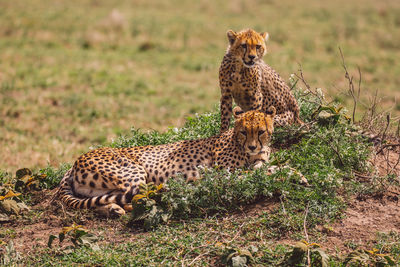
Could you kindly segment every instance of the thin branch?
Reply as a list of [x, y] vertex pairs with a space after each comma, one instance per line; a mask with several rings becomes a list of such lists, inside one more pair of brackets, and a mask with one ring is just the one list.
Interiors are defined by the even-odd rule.
[[188, 264], [188, 266], [190, 266], [201, 257], [206, 255], [210, 253], [210, 251], [207, 251], [207, 252], [200, 254], [195, 258], [194, 257], [193, 261]]
[[309, 239], [306, 226], [306, 221], [308, 213], [309, 206], [309, 202], [308, 202], [305, 210], [305, 214], [303, 222], [303, 226], [305, 237], [307, 242], [309, 243]]
[[306, 80], [303, 73], [301, 64], [299, 62], [299, 74], [294, 74], [298, 79], [302, 81], [302, 82], [306, 87], [308, 91], [307, 93], [302, 96], [306, 96], [310, 94], [311, 94], [319, 99], [320, 103], [317, 104], [319, 104], [323, 103], [323, 99], [321, 99], [321, 97], [318, 93], [313, 91], [311, 88], [311, 87]]
[[344, 162], [339, 152], [331, 143], [332, 142], [330, 142], [320, 135], [316, 133], [315, 133], [317, 136], [327, 144], [328, 144], [338, 157], [339, 160], [343, 167], [344, 166], [345, 166]]
[[[198, 246], [193, 248], [193, 246], [190, 251], [185, 254], [182, 259], [181, 262], [182, 267], [186, 265], [184, 265], [186, 259], [185, 259], [187, 255], [188, 255], [197, 249], [198, 249], [209, 246], [209, 244], [205, 244], [205, 245]], [[199, 257], [209, 253], [209, 250], [208, 252], [201, 254], [200, 254], [190, 263], [187, 265], [189, 266], [195, 262]]]
[[[303, 227], [305, 236], [307, 243], [308, 245], [309, 243], [309, 239], [307, 231], [306, 222], [307, 217], [308, 213], [309, 206], [309, 202], [308, 202], [305, 210], [305, 214], [303, 223]], [[307, 250], [307, 258], [308, 266], [311, 266], [310, 251], [309, 247]]]
[[287, 214], [284, 204], [282, 198], [282, 194], [279, 198], [282, 206], [282, 210], [285, 215]]
[[360, 95], [361, 87], [362, 78], [361, 71], [359, 66], [357, 66], [359, 75], [359, 79], [358, 88], [357, 98], [359, 99]]
[[381, 143], [380, 141], [380, 145], [382, 148], [382, 143], [383, 143], [386, 137], [386, 134], [390, 124], [390, 114], [387, 114], [386, 119], [386, 126], [382, 134]]
[[378, 154], [382, 153], [385, 148], [391, 147], [395, 147], [400, 146], [400, 144], [398, 143], [396, 144], [389, 144], [383, 145], [377, 153]]
[[400, 135], [400, 121], [399, 119], [397, 128], [396, 133], [396, 135], [399, 139]]
[[392, 174], [395, 170], [399, 164], [400, 162], [400, 154], [399, 152], [398, 157], [396, 162], [391, 169], [388, 174]]
[[360, 93], [361, 87], [361, 72], [359, 67], [358, 66], [359, 77], [358, 90], [357, 95], [356, 97], [355, 90], [353, 80], [353, 76], [350, 76], [345, 61], [343, 53], [340, 47], [339, 48], [339, 49], [342, 61], [342, 65], [345, 71], [345, 77], [348, 81], [348, 86], [349, 86], [348, 90], [353, 99], [353, 105], [352, 120], [354, 124], [355, 122], [355, 115], [358, 101]]
[[364, 175], [356, 171], [353, 171], [354, 175], [361, 178], [367, 179], [371, 179], [373, 177], [366, 175]]
[[315, 95], [316, 94], [312, 91], [310, 86], [306, 81], [303, 74], [302, 69], [302, 67], [300, 63], [299, 66], [299, 70], [298, 70], [300, 74], [300, 77], [296, 72], [295, 76], [303, 82], [303, 83], [310, 92]]

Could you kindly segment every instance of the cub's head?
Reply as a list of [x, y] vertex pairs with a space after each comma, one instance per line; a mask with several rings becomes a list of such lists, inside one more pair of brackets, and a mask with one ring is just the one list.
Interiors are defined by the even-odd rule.
[[244, 66], [249, 68], [254, 67], [257, 62], [267, 53], [265, 41], [266, 42], [269, 36], [267, 32], [262, 33], [258, 33], [251, 29], [247, 29], [241, 31], [237, 33], [231, 30], [227, 31], [227, 35], [229, 43], [228, 52], [243, 62]]
[[267, 111], [269, 114], [259, 111], [251, 111], [243, 112], [240, 107], [235, 107], [233, 112], [235, 119], [234, 134], [237, 141], [240, 146], [241, 146], [245, 153], [251, 156], [256, 155], [261, 152], [266, 150], [270, 140], [270, 138], [274, 130], [273, 123], [274, 123], [273, 119], [276, 113], [275, 107], [271, 106]]

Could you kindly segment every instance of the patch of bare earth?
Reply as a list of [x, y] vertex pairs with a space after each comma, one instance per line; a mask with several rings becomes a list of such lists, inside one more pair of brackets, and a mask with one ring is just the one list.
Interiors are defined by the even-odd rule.
[[321, 242], [321, 246], [328, 249], [331, 253], [338, 249], [342, 252], [346, 252], [350, 251], [349, 244], [357, 245], [363, 248], [371, 249], [376, 239], [378, 233], [400, 232], [400, 205], [399, 198], [400, 192], [399, 188], [391, 188], [394, 190], [379, 196], [372, 196], [366, 199], [361, 199], [353, 198], [345, 212], [345, 218], [340, 221], [335, 223], [329, 227], [319, 227], [319, 230], [327, 234], [326, 240]]
[[[58, 235], [64, 226], [70, 226], [75, 222], [97, 236], [101, 236], [100, 244], [104, 243], [125, 242], [134, 237], [132, 230], [126, 227], [126, 220], [121, 219], [119, 220], [102, 218], [97, 216], [92, 212], [83, 210], [76, 211], [66, 210], [57, 200], [51, 205], [50, 201], [56, 190], [37, 192], [39, 193], [34, 195], [34, 200], [37, 204], [32, 207], [32, 218], [28, 214], [24, 219], [3, 224], [4, 228], [16, 231], [13, 235], [2, 239], [8, 243], [8, 239], [12, 239], [16, 250], [26, 255], [30, 253], [47, 247], [47, 243], [50, 235]], [[73, 244], [66, 239], [61, 245], [56, 241], [53, 243], [55, 247], [65, 247]], [[124, 235], [127, 231], [128, 235]]]
[[[378, 233], [400, 232], [400, 187], [392, 186], [382, 186], [383, 190], [375, 192], [369, 195], [361, 195], [353, 197], [349, 202], [348, 207], [344, 215], [344, 219], [341, 220], [328, 227], [319, 227], [319, 230], [327, 234], [326, 241], [321, 242], [321, 246], [333, 252], [338, 248], [342, 252], [350, 251], [349, 244], [353, 244], [358, 245], [362, 248], [371, 248], [376, 239]], [[400, 151], [399, 147], [392, 147], [377, 154], [377, 156], [372, 158], [371, 162], [379, 176], [384, 176], [388, 174], [392, 174], [396, 180], [400, 179], [400, 167], [399, 165]], [[362, 175], [358, 178], [366, 182], [371, 182], [372, 177]]]

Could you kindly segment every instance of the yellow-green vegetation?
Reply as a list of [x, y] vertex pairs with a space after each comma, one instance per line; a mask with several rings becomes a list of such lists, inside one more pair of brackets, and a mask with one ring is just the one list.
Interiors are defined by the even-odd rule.
[[[392, 172], [398, 164], [385, 176], [378, 176], [369, 162], [373, 147], [351, 122], [352, 99], [346, 93], [348, 88], [338, 47], [342, 49], [357, 91], [359, 65], [362, 75], [362, 92], [357, 107], [365, 111], [369, 99], [378, 88], [383, 99], [379, 106], [383, 109], [393, 108], [394, 114], [399, 114], [400, 107], [395, 101], [399, 95], [400, 67], [396, 61], [400, 56], [400, 2], [395, 0], [376, 1], [258, 0], [144, 1], [91, 0], [75, 1], [32, 0], [28, 2], [0, 0], [0, 224], [7, 226], [0, 229], [0, 265], [68, 266], [73, 264], [152, 266], [168, 265], [295, 266], [395, 266], [400, 260], [400, 236], [398, 232], [379, 233], [362, 243], [352, 239], [338, 241], [347, 244], [344, 251], [323, 245], [333, 230], [332, 223], [342, 218], [349, 203], [355, 199], [371, 199], [392, 192], [390, 202], [398, 201], [399, 177]], [[256, 171], [241, 169], [236, 171], [203, 169], [201, 180], [188, 184], [178, 177], [161, 186], [145, 185], [134, 199], [134, 211], [125, 217], [113, 220], [100, 218], [90, 211], [66, 210], [56, 202], [48, 205], [61, 178], [75, 158], [91, 146], [122, 147], [173, 142], [178, 140], [208, 137], [219, 133], [219, 101], [218, 68], [227, 45], [225, 33], [229, 29], [239, 30], [247, 27], [270, 32], [269, 53], [264, 59], [293, 86], [301, 108], [301, 117], [308, 125], [276, 129], [273, 138], [274, 151], [270, 163], [279, 167], [274, 174], [267, 174], [268, 165]], [[298, 72], [299, 63], [313, 91], [307, 94], [300, 87], [305, 85], [289, 74]], [[392, 145], [381, 139], [379, 147], [386, 153]], [[29, 253], [21, 253], [24, 246], [29, 248]], [[307, 184], [302, 183], [302, 174], [308, 180]]]
[[394, 102], [399, 95], [400, 67], [396, 62], [400, 55], [400, 2], [395, 0], [378, 1], [368, 0], [346, 1], [273, 0], [191, 1], [109, 1], [103, 0], [61, 1], [33, 0], [28, 3], [21, 1], [0, 1], [0, 169], [15, 171], [21, 166], [36, 168], [45, 166], [48, 162], [55, 167], [61, 162], [69, 162], [93, 145], [103, 144], [122, 133], [127, 133], [131, 126], [147, 129], [164, 130], [171, 126], [181, 126], [186, 116], [211, 110], [219, 101], [218, 68], [227, 45], [225, 33], [229, 29], [239, 30], [246, 27], [270, 32], [269, 52], [264, 59], [287, 80], [290, 74], [297, 72], [300, 63], [310, 84], [321, 87], [338, 100], [351, 104], [349, 97], [343, 93], [347, 90], [337, 46], [342, 48], [350, 71], [360, 66], [363, 82], [362, 98], [364, 103], [378, 88], [386, 108], [400, 109]]
[[[357, 130], [342, 112], [339, 105], [326, 106], [321, 99], [296, 90], [295, 94], [301, 106], [301, 117], [309, 126], [307, 130], [302, 130], [303, 125], [276, 130], [272, 142], [275, 151], [271, 157], [271, 164], [276, 164], [278, 168], [275, 173], [267, 174], [268, 163], [262, 168], [254, 171], [246, 169], [232, 170], [202, 169], [202, 179], [189, 184], [179, 177], [170, 180], [164, 185], [155, 186], [151, 183], [140, 187], [140, 192], [132, 199], [133, 210], [130, 215], [112, 221], [93, 217], [93, 213], [70, 210], [66, 214], [62, 208], [44, 206], [47, 211], [32, 208], [33, 216], [26, 212], [6, 219], [14, 223], [23, 222], [24, 227], [44, 223], [49, 227], [55, 224], [61, 226], [45, 231], [46, 246], [35, 241], [35, 250], [22, 256], [13, 245], [19, 241], [13, 231], [0, 231], [0, 237], [5, 239], [0, 245], [0, 264], [17, 264], [38, 266], [86, 264], [91, 265], [119, 265], [152, 266], [166, 265], [227, 266], [394, 266], [400, 259], [400, 235], [396, 232], [381, 233], [368, 244], [349, 244], [350, 252], [327, 252], [327, 248], [319, 244], [327, 238], [327, 234], [317, 229], [317, 225], [328, 225], [343, 216], [348, 201], [352, 196], [367, 197], [374, 192], [383, 192], [391, 186], [399, 186], [398, 178], [382, 177], [380, 184], [367, 183], [357, 180], [354, 173], [364, 173], [370, 170], [368, 158], [372, 151], [371, 146], [363, 136], [351, 134]], [[119, 137], [109, 145], [116, 147], [167, 143], [178, 140], [209, 137], [219, 131], [219, 110], [189, 118], [183, 127], [172, 129], [162, 133], [155, 131], [148, 133], [133, 129], [129, 135]], [[29, 190], [31, 181], [37, 181], [35, 191], [56, 187], [68, 166], [56, 170], [50, 167], [34, 174], [26, 169], [19, 170], [15, 178], [6, 174], [0, 174], [0, 183], [17, 192], [0, 191], [0, 204], [3, 199], [25, 200], [31, 207], [34, 195]], [[257, 203], [271, 203], [268, 210], [253, 205]], [[294, 245], [282, 244], [282, 239], [290, 239]], [[300, 172], [308, 180], [307, 184], [302, 183]], [[116, 230], [111, 226], [116, 223], [120, 225]], [[251, 211], [251, 204], [255, 210]]]

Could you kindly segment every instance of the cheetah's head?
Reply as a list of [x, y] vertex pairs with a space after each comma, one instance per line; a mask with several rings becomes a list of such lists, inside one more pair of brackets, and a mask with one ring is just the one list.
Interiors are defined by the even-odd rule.
[[235, 119], [234, 134], [237, 141], [244, 151], [247, 154], [251, 156], [256, 155], [266, 150], [268, 146], [271, 136], [274, 130], [273, 124], [274, 120], [273, 119], [276, 113], [275, 107], [271, 106], [266, 113], [259, 111], [252, 110], [252, 111], [243, 112], [240, 107], [235, 107], [233, 111]]
[[258, 61], [265, 55], [267, 51], [265, 42], [267, 41], [269, 35], [266, 32], [262, 33], [258, 33], [251, 29], [247, 29], [241, 31], [237, 33], [231, 30], [227, 31], [227, 36], [229, 41], [229, 45], [228, 49], [229, 53], [233, 55], [238, 59], [242, 61], [245, 67], [251, 68], [255, 66]]

